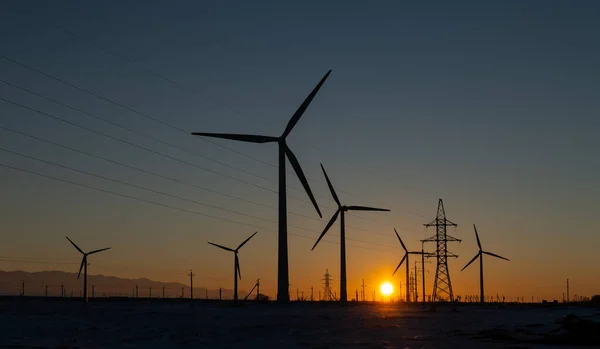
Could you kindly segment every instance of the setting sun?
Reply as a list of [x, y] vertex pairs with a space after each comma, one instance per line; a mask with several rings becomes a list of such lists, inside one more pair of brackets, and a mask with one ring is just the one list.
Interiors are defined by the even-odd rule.
[[386, 282], [381, 285], [380, 290], [383, 295], [388, 296], [392, 294], [393, 292], [393, 287], [391, 283], [387, 282]]

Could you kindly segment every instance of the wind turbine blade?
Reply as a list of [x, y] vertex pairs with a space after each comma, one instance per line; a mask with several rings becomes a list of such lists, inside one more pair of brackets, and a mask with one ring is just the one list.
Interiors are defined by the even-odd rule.
[[388, 209], [377, 208], [362, 206], [347, 206], [348, 211], [349, 210], [362, 211], [391, 211]]
[[240, 267], [239, 258], [236, 252], [235, 259], [235, 263], [237, 268], [238, 274], [240, 280], [242, 279], [241, 274]]
[[339, 205], [337, 206], [341, 206], [340, 200], [339, 199], [336, 193], [328, 176], [322, 164], [320, 164], [326, 180], [327, 184], [334, 199], [334, 201]]
[[80, 253], [85, 254], [71, 239], [66, 236], [67, 240], [77, 249]]
[[481, 251], [482, 248], [478, 234], [475, 224], [473, 224], [474, 229], [476, 236], [478, 246]]
[[111, 249], [110, 246], [109, 248], [105, 248], [92, 251], [88, 253], [88, 255], [104, 251]]
[[460, 270], [463, 271], [465, 269], [479, 257], [480, 257], [481, 253], [479, 253], [481, 252], [477, 253], [473, 259], [466, 265]]
[[82, 263], [81, 263], [77, 278], [77, 280], [79, 280], [81, 272], [83, 268], [85, 263], [86, 263], [86, 257], [84, 254], [84, 257], [82, 259]]
[[323, 84], [330, 74], [332, 70], [329, 70], [313, 90], [307, 97], [294, 114], [291, 118], [287, 125], [286, 129], [282, 135], [282, 138], [286, 138], [294, 127], [313, 99]]
[[291, 150], [287, 145], [283, 144], [284, 149], [287, 156], [305, 190], [313, 204], [320, 218], [323, 218], [321, 213], [318, 205], [314, 197], [307, 180], [297, 159]]
[[226, 247], [216, 244], [209, 242], [208, 243], [212, 245], [228, 251], [235, 252], [234, 250], [227, 247]]
[[209, 137], [226, 139], [247, 142], [258, 143], [262, 143], [275, 142], [279, 140], [275, 137], [256, 135], [236, 134], [214, 133], [193, 132], [192, 135]]
[[256, 232], [253, 234], [240, 244], [236, 250], [236, 251], [240, 249], [243, 246], [253, 237], [258, 233]]
[[509, 261], [510, 261], [510, 260], [506, 258], [496, 254], [489, 252], [483, 251], [481, 251], [485, 254], [495, 257]]
[[393, 273], [392, 276], [394, 275], [403, 263], [407, 257], [407, 255], [406, 253], [402, 259]]
[[394, 230], [398, 239], [400, 242], [402, 246], [406, 253], [407, 252], [408, 254], [408, 251], [405, 245], [401, 239], [396, 229], [394, 227]]
[[340, 209], [338, 209], [332, 217], [317, 240], [313, 246], [311, 250], [314, 250], [317, 245], [323, 237], [333, 224], [337, 218], [340, 212]]

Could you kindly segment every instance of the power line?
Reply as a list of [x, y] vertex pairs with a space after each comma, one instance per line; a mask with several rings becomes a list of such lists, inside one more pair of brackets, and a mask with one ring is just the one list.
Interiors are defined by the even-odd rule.
[[[217, 209], [236, 214], [273, 223], [278, 223], [275, 221], [270, 219], [248, 214], [225, 208], [200, 202], [198, 201], [167, 193], [123, 181], [116, 179], [96, 174], [57, 163], [10, 150], [0, 147], [0, 151], [3, 151], [15, 155], [30, 159], [47, 164], [55, 166], [105, 180], [124, 185], [143, 190], [153, 193], [162, 195], [184, 201], [212, 208]], [[347, 238], [349, 240], [367, 244], [383, 246], [383, 247], [396, 248], [388, 245], [373, 243], [355, 239]], [[292, 225], [288, 225], [291, 227], [311, 232], [314, 230]]]
[[0, 79], [0, 82], [43, 99], [50, 101], [59, 105], [65, 107], [106, 123], [157, 142], [177, 149], [189, 154], [200, 157], [207, 160], [221, 165], [250, 175], [273, 183], [277, 183], [274, 180], [237, 167], [209, 157], [193, 151], [155, 137], [135, 130], [104, 118], [93, 114], [43, 95], [37, 93], [31, 90], [2, 79]]
[[[211, 215], [179, 207], [161, 203], [146, 199], [105, 189], [95, 187], [90, 185], [79, 183], [73, 181], [60, 178], [25, 169], [1, 163], [0, 166], [14, 170], [65, 183], [97, 191], [147, 203], [165, 208], [173, 209], [177, 211], [189, 213], [205, 217], [254, 228], [273, 233], [275, 231], [262, 227], [247, 223], [241, 222], [226, 218]], [[354, 245], [347, 245], [353, 247], [390, 253], [393, 251], [377, 249]], [[297, 234], [291, 233], [288, 235], [296, 236], [302, 238], [313, 240], [315, 238]], [[338, 242], [327, 240], [321, 240], [333, 244], [339, 244]], [[367, 244], [374, 244], [368, 242], [360, 241], [356, 241]], [[387, 245], [379, 245], [385, 247], [392, 247]]]
[[[190, 132], [162, 120], [106, 97], [98, 94], [72, 83], [25, 64], [0, 53], [0, 58], [4, 59], [12, 63], [56, 81], [76, 89], [89, 95], [151, 120], [156, 122], [164, 126], [183, 133], [189, 136]], [[116, 126], [152, 139], [156, 141], [170, 145], [184, 151], [189, 152], [189, 150], [176, 146], [158, 139], [130, 129], [118, 124], [93, 115], [76, 108], [57, 101], [45, 96], [42, 96], [29, 90], [8, 82], [1, 80], [3, 82], [20, 89], [69, 108], [83, 113], [90, 116], [112, 124]], [[275, 181], [259, 175], [254, 174], [248, 171], [221, 162], [208, 157], [204, 155], [200, 155], [194, 152], [190, 153], [214, 161], [223, 165], [275, 183]], [[213, 141], [208, 141], [211, 143], [233, 151], [233, 149], [221, 145]], [[303, 191], [302, 189], [291, 186], [289, 188], [299, 191]], [[348, 194], [357, 197], [355, 194], [345, 191]], [[245, 156], [249, 155], [235, 151], [236, 152]], [[325, 197], [317, 195], [318, 197], [323, 199]], [[300, 199], [296, 199], [305, 202], [309, 202]], [[274, 165], [267, 163], [269, 165], [274, 166]]]
[[221, 210], [232, 213], [273, 223], [276, 223], [276, 221], [252, 215], [247, 214], [233, 210], [217, 206], [204, 203], [194, 200], [148, 188], [143, 186], [138, 185], [112, 178], [96, 174], [86, 171], [64, 165], [54, 162], [45, 160], [21, 153], [0, 147], [0, 151], [23, 157], [44, 163], [73, 171], [87, 175], [120, 184], [139, 189], [173, 198], [184, 201]]
[[0, 100], [2, 100], [9, 103], [45, 116], [49, 117], [53, 119], [70, 125], [108, 138], [128, 145], [177, 162], [200, 169], [204, 171], [228, 178], [242, 183], [256, 187], [260, 189], [274, 193], [277, 193], [277, 191], [246, 181], [206, 168], [189, 162], [145, 147], [99, 131], [93, 129], [67, 120], [59, 117], [39, 110], [14, 101], [5, 98], [0, 96]]
[[[143, 146], [105, 133], [76, 123], [46, 112], [36, 109], [14, 101], [0, 96], [0, 100], [34, 112], [53, 119], [60, 122], [91, 132], [127, 145], [131, 146], [162, 157], [196, 168], [248, 185], [267, 191], [274, 193], [278, 191], [231, 176], [181, 159], [170, 155], [159, 152]], [[308, 200], [301, 199], [290, 195], [290, 198], [298, 201], [311, 204]], [[324, 207], [332, 209], [331, 207], [321, 205]], [[0, 79], [1, 83], [5, 81]]]
[[[4, 126], [0, 125], [0, 129], [43, 142], [75, 152], [91, 157], [103, 160], [104, 161], [131, 169], [148, 174], [180, 184], [193, 187], [216, 194], [226, 196], [226, 197], [242, 201], [264, 207], [274, 209], [273, 207], [263, 204], [214, 190], [190, 183], [168, 176], [158, 174], [138, 167], [126, 164], [84, 151], [39, 137]], [[312, 217], [304, 216], [300, 216], [311, 219], [319, 219]]]
[[[238, 200], [250, 203], [272, 209], [276, 208], [256, 202], [220, 192], [218, 191], [182, 181], [177, 179], [162, 175], [136, 167], [96, 155], [51, 141], [35, 136], [0, 125], [0, 129], [38, 140], [44, 142], [88, 156], [96, 158], [115, 164], [165, 179], [178, 183], [190, 186], [210, 192]], [[308, 219], [315, 220], [321, 220], [316, 218], [293, 212], [288, 212], [291, 214]], [[370, 230], [366, 229], [349, 226], [349, 228], [368, 232]]]
[[[105, 48], [93, 43], [79, 35], [59, 25], [47, 20], [40, 20], [50, 26], [67, 34], [83, 42], [96, 49], [104, 52], [112, 56], [124, 61], [130, 65], [137, 65], [133, 61], [125, 57]], [[221, 107], [229, 110], [244, 117], [245, 115], [234, 109], [220, 102], [205, 96], [196, 92], [194, 93], [190, 92], [186, 87], [170, 78], [169, 78], [164, 75], [147, 68], [142, 68], [142, 70], [149, 74], [168, 82], [176, 86], [181, 90], [189, 93], [195, 97], [199, 97]], [[273, 167], [277, 167], [277, 165], [268, 162], [254, 157], [237, 150], [228, 147], [211, 140], [203, 139], [201, 140], [225, 149], [266, 165]], [[176, 127], [169, 125], [169, 127], [177, 129]], [[187, 134], [189, 132], [183, 131]], [[12, 6], [14, 12], [14, 6]]]
[[[0, 54], [1, 58], [34, 72], [42, 75], [76, 89], [87, 94], [154, 121], [173, 129], [184, 133], [189, 136], [189, 132], [180, 128], [163, 121], [157, 118], [138, 111], [121, 103], [116, 102], [108, 98], [95, 93], [76, 85], [32, 67], [4, 55]], [[120, 139], [88, 128], [42, 112], [41, 114], [48, 116], [67, 123], [77, 127], [83, 128], [87, 130], [125, 143], [138, 148], [143, 149], [168, 158], [223, 176], [258, 188], [276, 193], [274, 190], [227, 175], [221, 173], [217, 171], [211, 170], [165, 154], [151, 150], [147, 148]], [[92, 117], [96, 117], [88, 113], [45, 96], [40, 95], [18, 86], [1, 80], [3, 82], [20, 89], [56, 103], [81, 112]], [[18, 103], [2, 98], [6, 101], [26, 108], [35, 111], [40, 112], [32, 108], [26, 107]], [[348, 215], [367, 220], [376, 221], [372, 219], [352, 214]], [[289, 198], [306, 203], [311, 202], [291, 196]], [[102, 118], [97, 117], [102, 120], [124, 128], [123, 126], [106, 120]], [[239, 170], [243, 172], [248, 172], [229, 165], [225, 165]], [[141, 133], [137, 133], [147, 137], [151, 137]], [[297, 188], [289, 187], [296, 190], [303, 191]], [[322, 205], [322, 206], [330, 209], [334, 208]], [[138, 132], [125, 128], [126, 129], [136, 133]], [[324, 196], [317, 195], [320, 199]], [[258, 176], [265, 179], [267, 177]], [[357, 196], [351, 193], [349, 195]], [[272, 182], [274, 181], [267, 179]], [[203, 155], [198, 155], [204, 157]]]

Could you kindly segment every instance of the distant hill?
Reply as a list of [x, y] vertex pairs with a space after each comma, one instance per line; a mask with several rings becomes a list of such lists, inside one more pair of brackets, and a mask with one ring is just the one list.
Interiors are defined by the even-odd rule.
[[[77, 281], [77, 274], [58, 271], [29, 272], [19, 271], [0, 271], [0, 295], [20, 295], [23, 281], [25, 283], [25, 296], [44, 296], [48, 286], [48, 296], [57, 297], [61, 295], [61, 285], [64, 286], [65, 297], [77, 297], [82, 294], [83, 286], [83, 276]], [[165, 283], [144, 278], [138, 279], [128, 279], [102, 275], [88, 275], [88, 288], [89, 296], [92, 297], [92, 285], [96, 297], [107, 296], [134, 296], [137, 285], [139, 297], [149, 297], [151, 288], [152, 298], [162, 298], [164, 285], [166, 298], [176, 298], [181, 297], [182, 289], [185, 297], [190, 298], [190, 287], [180, 283]], [[194, 298], [205, 299], [207, 291], [205, 287], [194, 287]], [[229, 289], [222, 289], [222, 299], [233, 299], [233, 291]], [[214, 290], [208, 290], [208, 299], [219, 299], [219, 289]], [[248, 291], [240, 290], [239, 296], [244, 298]]]

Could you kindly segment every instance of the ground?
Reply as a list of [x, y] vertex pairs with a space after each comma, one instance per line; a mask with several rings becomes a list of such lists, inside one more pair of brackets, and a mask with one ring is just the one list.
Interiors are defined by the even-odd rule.
[[63, 299], [29, 299], [8, 298], [0, 300], [0, 348], [243, 348], [405, 348], [553, 348], [548, 345], [525, 343], [539, 332], [547, 333], [560, 327], [556, 322], [568, 314], [576, 314], [584, 318], [598, 317], [597, 308], [531, 305], [485, 305], [437, 306], [373, 304], [341, 306], [332, 304], [300, 303], [287, 305], [267, 304], [248, 304], [236, 307], [229, 303], [207, 302], [195, 302], [194, 306], [182, 301], [91, 301], [84, 311], [81, 302]]

